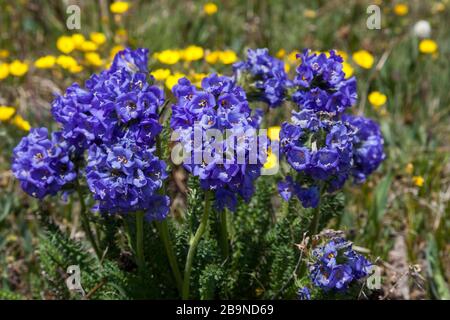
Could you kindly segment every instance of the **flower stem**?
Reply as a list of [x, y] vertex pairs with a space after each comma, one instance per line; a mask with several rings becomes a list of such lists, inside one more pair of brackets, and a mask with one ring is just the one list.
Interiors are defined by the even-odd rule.
[[139, 272], [142, 276], [144, 273], [145, 266], [144, 249], [143, 237], [144, 233], [144, 214], [142, 211], [138, 211], [137, 213], [136, 211], [136, 247], [137, 263]]
[[174, 250], [172, 243], [169, 236], [169, 231], [167, 222], [168, 221], [164, 220], [160, 222], [156, 222], [156, 226], [158, 230], [160, 236], [164, 244], [167, 256], [175, 279], [177, 284], [177, 287], [181, 295], [183, 286], [183, 281]]
[[310, 236], [312, 236], [318, 233], [319, 229], [320, 219], [320, 202], [315, 209], [314, 207], [313, 219], [311, 222], [309, 230]]
[[81, 188], [78, 183], [76, 187], [76, 188], [79, 199], [80, 204], [80, 208], [81, 220], [83, 228], [96, 254], [99, 260], [100, 259], [101, 261], [102, 256], [101, 251], [100, 251], [90, 227], [89, 220], [86, 211], [86, 206], [83, 195], [81, 189]]
[[223, 259], [226, 260], [229, 256], [229, 242], [228, 235], [227, 218], [227, 214], [226, 209], [225, 209], [221, 211], [220, 216], [220, 237], [219, 242], [221, 247]]
[[210, 198], [209, 200], [210, 193], [208, 190], [205, 194], [204, 207], [204, 211], [201, 220], [200, 224], [193, 238], [191, 239], [185, 266], [183, 287], [182, 294], [182, 299], [189, 299], [190, 281], [190, 274], [191, 272], [193, 259], [199, 242], [206, 229], [208, 221], [210, 208]]

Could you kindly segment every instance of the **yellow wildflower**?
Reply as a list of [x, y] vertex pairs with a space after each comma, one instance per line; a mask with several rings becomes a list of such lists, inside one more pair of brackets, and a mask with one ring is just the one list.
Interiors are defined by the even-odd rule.
[[213, 15], [218, 12], [218, 7], [215, 3], [209, 2], [203, 6], [203, 11], [208, 15]]
[[81, 45], [81, 46], [80, 50], [86, 52], [92, 51], [96, 51], [98, 49], [98, 45], [95, 42], [91, 41], [84, 41]]
[[13, 118], [12, 122], [15, 126], [25, 131], [30, 131], [31, 127], [30, 123], [23, 118], [22, 116], [18, 115], [17, 115]]
[[360, 50], [354, 53], [353, 52], [352, 58], [355, 63], [359, 66], [365, 69], [371, 69], [374, 63], [374, 58], [372, 54], [365, 50]]
[[348, 54], [346, 52], [339, 50], [335, 50], [337, 55], [339, 55], [344, 61], [348, 60]]
[[85, 58], [88, 64], [93, 66], [98, 67], [102, 66], [104, 63], [100, 56], [97, 52], [90, 52], [85, 54]]
[[18, 60], [14, 60], [9, 66], [9, 71], [11, 75], [19, 77], [23, 76], [24, 74], [28, 72], [28, 64], [20, 61]]
[[8, 106], [0, 106], [0, 121], [8, 121], [13, 116], [15, 112], [15, 108]]
[[59, 50], [64, 53], [67, 54], [71, 53], [75, 48], [75, 44], [72, 38], [73, 37], [65, 36], [60, 36], [57, 40], [56, 45], [58, 49]]
[[314, 10], [309, 9], [305, 9], [303, 13], [304, 17], [307, 18], [313, 19], [316, 18], [317, 14], [318, 13]]
[[289, 64], [285, 63], [284, 65], [284, 69], [286, 73], [290, 73], [289, 72], [291, 68]]
[[9, 72], [9, 64], [5, 63], [0, 63], [0, 80], [5, 79], [7, 76], [8, 78]]
[[85, 41], [86, 40], [83, 34], [77, 33], [76, 33], [72, 35], [72, 40], [75, 47], [75, 49], [80, 50], [82, 45]]
[[171, 65], [175, 64], [180, 60], [181, 56], [179, 51], [178, 50], [174, 50], [168, 49], [169, 50], [164, 50], [158, 53], [155, 53], [155, 58], [161, 63]]
[[219, 55], [219, 60], [224, 64], [231, 64], [237, 61], [238, 59], [238, 58], [235, 52], [231, 50], [224, 50], [226, 51], [221, 51]]
[[408, 174], [412, 174], [414, 170], [414, 165], [412, 163], [408, 163], [405, 168], [406, 173]]
[[72, 66], [68, 69], [70, 71], [68, 72], [75, 74], [80, 72], [84, 69], [83, 68], [81, 65], [77, 64]]
[[270, 140], [274, 141], [278, 141], [279, 140], [279, 136], [281, 129], [281, 127], [279, 126], [271, 126], [273, 127], [269, 127], [267, 131], [267, 134]]
[[0, 50], [0, 57], [1, 59], [8, 58], [10, 54], [8, 50], [4, 49]]
[[96, 44], [100, 46], [104, 44], [106, 41], [107, 40], [105, 34], [103, 33], [97, 32], [93, 32], [91, 33], [90, 34], [90, 40]]
[[113, 3], [110, 5], [110, 11], [115, 14], [122, 14], [128, 11], [130, 6], [128, 2], [122, 1], [118, 1]]
[[419, 44], [419, 51], [424, 54], [433, 54], [437, 52], [438, 48], [438, 46], [436, 42], [430, 39], [423, 39], [425, 40], [421, 40]]
[[219, 61], [220, 53], [219, 51], [214, 51], [207, 53], [205, 56], [205, 61], [210, 64], [215, 64]]
[[287, 56], [288, 62], [292, 64], [296, 64], [300, 62], [300, 59], [297, 58], [297, 54], [299, 54], [299, 51], [295, 50], [296, 51], [293, 51]]
[[408, 14], [409, 10], [409, 8], [407, 4], [403, 3], [399, 3], [394, 6], [394, 13], [398, 16], [404, 16]]
[[119, 52], [125, 49], [125, 47], [121, 45], [117, 45], [113, 47], [110, 51], [110, 57], [113, 58], [114, 58], [115, 55]]
[[369, 94], [368, 99], [371, 105], [372, 105], [377, 109], [385, 104], [387, 100], [387, 96], [384, 94], [378, 91], [374, 91]]
[[422, 187], [424, 184], [424, 178], [421, 176], [414, 176], [412, 179], [414, 184], [418, 187]]
[[264, 164], [264, 169], [270, 169], [275, 168], [278, 164], [278, 159], [276, 155], [269, 150], [267, 154], [266, 162]]
[[39, 69], [48, 69], [54, 67], [55, 63], [56, 63], [56, 59], [55, 57], [51, 55], [47, 55], [40, 58], [35, 61], [34, 66]]
[[151, 74], [155, 79], [157, 81], [162, 81], [166, 79], [170, 76], [170, 72], [171, 73], [169, 69], [165, 69], [159, 68], [161, 69], [157, 69], [151, 72]]
[[276, 54], [276, 56], [279, 60], [280, 59], [284, 58], [286, 54], [286, 50], [284, 49], [279, 49]]
[[56, 60], [56, 64], [60, 66], [65, 69], [69, 69], [79, 64], [77, 62], [73, 57], [66, 55], [59, 55]]
[[201, 87], [201, 83], [203, 79], [208, 75], [204, 73], [194, 73], [189, 76], [191, 77], [189, 77], [193, 85], [194, 85], [200, 88]]
[[345, 76], [345, 78], [349, 78], [353, 75], [354, 71], [353, 67], [348, 63], [344, 61], [342, 67], [342, 71], [344, 72]]
[[185, 77], [185, 75], [181, 73], [176, 73], [172, 75], [169, 75], [165, 81], [165, 83], [166, 87], [170, 90], [172, 90], [173, 86], [175, 86], [178, 82], [178, 80], [184, 77]]
[[204, 55], [204, 51], [202, 47], [191, 45], [184, 49], [182, 56], [185, 61], [194, 61], [202, 59]]

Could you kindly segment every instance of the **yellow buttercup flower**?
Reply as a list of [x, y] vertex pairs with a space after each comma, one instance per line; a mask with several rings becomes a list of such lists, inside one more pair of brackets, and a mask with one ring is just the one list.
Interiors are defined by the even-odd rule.
[[205, 61], [210, 64], [215, 64], [219, 61], [220, 53], [219, 51], [214, 51], [207, 53], [205, 56]]
[[96, 51], [98, 49], [98, 45], [95, 42], [91, 41], [86, 41], [82, 43], [81, 46], [80, 50], [85, 52]]
[[130, 6], [131, 5], [127, 2], [123, 1], [119, 1], [112, 3], [110, 6], [110, 11], [115, 14], [122, 14], [128, 11]]
[[433, 54], [437, 52], [438, 48], [438, 46], [436, 42], [430, 39], [423, 39], [425, 40], [421, 40], [419, 44], [419, 51], [424, 54]]
[[165, 82], [166, 87], [170, 90], [178, 83], [178, 80], [184, 77], [185, 77], [185, 75], [181, 73], [175, 73], [175, 74], [168, 76]]
[[279, 49], [276, 54], [276, 57], [279, 59], [283, 59], [286, 55], [286, 50], [284, 49]]
[[7, 78], [9, 74], [9, 64], [5, 63], [0, 63], [0, 80]]
[[77, 64], [75, 65], [74, 65], [68, 68], [69, 72], [75, 74], [80, 72], [84, 69], [83, 68], [81, 65]]
[[209, 2], [203, 6], [203, 11], [208, 15], [213, 15], [218, 12], [218, 7], [215, 3]]
[[4, 49], [0, 50], [0, 59], [4, 59], [9, 57], [10, 54], [8, 50]]
[[175, 64], [180, 60], [181, 56], [179, 51], [178, 50], [174, 50], [168, 49], [169, 50], [164, 50], [158, 53], [155, 53], [155, 57], [160, 63], [165, 64], [171, 65]]
[[13, 118], [12, 122], [15, 126], [25, 131], [30, 131], [31, 127], [30, 123], [23, 118], [22, 116], [18, 115], [17, 115]]
[[190, 75], [189, 78], [193, 85], [194, 85], [200, 88], [201, 87], [201, 83], [203, 79], [208, 75], [204, 73], [194, 73]]
[[378, 108], [382, 106], [386, 103], [387, 99], [387, 96], [384, 94], [378, 91], [374, 91], [369, 94], [368, 99], [371, 105], [372, 105], [376, 108]]
[[412, 163], [408, 163], [405, 168], [405, 172], [408, 174], [412, 174], [414, 170], [414, 165]]
[[18, 60], [14, 60], [9, 66], [9, 71], [11, 75], [15, 76], [20, 77], [27, 73], [28, 71], [28, 64], [20, 61]]
[[202, 47], [201, 47], [193, 45], [189, 46], [183, 50], [182, 58], [186, 61], [194, 61], [202, 59], [204, 55], [204, 51]]
[[414, 184], [418, 187], [422, 187], [424, 185], [424, 181], [425, 181], [423, 177], [421, 176], [414, 176], [412, 179]]
[[90, 34], [90, 40], [96, 44], [100, 46], [104, 44], [106, 41], [107, 40], [105, 34], [103, 33], [97, 32], [93, 32], [91, 33]]
[[235, 52], [231, 50], [224, 50], [226, 51], [221, 51], [219, 55], [219, 60], [224, 64], [231, 64], [237, 61], [238, 59], [238, 58]]
[[0, 106], [0, 121], [6, 121], [10, 120], [13, 115], [14, 115], [15, 111], [16, 111], [14, 107], [6, 106]]
[[155, 79], [157, 81], [162, 81], [166, 79], [170, 76], [171, 72], [169, 69], [165, 69], [159, 68], [161, 69], [157, 69], [151, 72], [151, 74]]
[[269, 150], [267, 154], [266, 163], [265, 161], [264, 166], [263, 164], [264, 169], [270, 169], [275, 168], [278, 164], [278, 159], [276, 155]]
[[93, 66], [98, 67], [102, 66], [104, 63], [100, 56], [97, 52], [90, 52], [85, 54], [85, 59], [88, 64]]
[[62, 36], [57, 39], [56, 45], [59, 51], [64, 52], [62, 53], [68, 54], [72, 52], [75, 48], [75, 44], [72, 38], [73, 37], [66, 36]]
[[348, 54], [346, 52], [339, 50], [335, 50], [336, 54], [340, 56], [344, 61], [348, 60]]
[[69, 69], [73, 67], [78, 65], [78, 63], [73, 57], [66, 55], [59, 55], [56, 60], [56, 64], [60, 66], [65, 69]]
[[365, 69], [371, 69], [374, 63], [374, 58], [372, 54], [365, 50], [360, 50], [354, 53], [353, 52], [352, 58], [355, 63], [359, 66]]
[[290, 64], [286, 63], [284, 65], [284, 69], [286, 73], [290, 73], [289, 72], [291, 68]]
[[301, 62], [299, 58], [297, 58], [297, 54], [301, 53], [300, 52], [296, 50], [294, 51], [293, 51], [287, 56], [288, 62], [292, 64], [296, 64]]
[[342, 65], [342, 71], [344, 72], [345, 76], [345, 78], [349, 78], [354, 74], [354, 70], [352, 66], [348, 63], [344, 61]]
[[76, 33], [72, 35], [72, 40], [75, 47], [75, 49], [80, 50], [82, 45], [86, 40], [83, 34], [77, 33]]
[[403, 3], [399, 3], [394, 6], [394, 13], [398, 16], [404, 16], [408, 14], [409, 10], [409, 8], [407, 4]]
[[281, 127], [279, 126], [271, 126], [273, 127], [269, 127], [267, 131], [267, 134], [270, 140], [274, 141], [278, 141], [279, 140], [279, 136], [281, 129]]
[[55, 63], [56, 63], [56, 59], [54, 56], [48, 55], [40, 58], [35, 61], [34, 66], [39, 69], [48, 69], [54, 67]]
[[113, 58], [114, 58], [115, 55], [119, 52], [125, 49], [125, 47], [121, 45], [117, 45], [113, 47], [110, 51], [110, 57]]

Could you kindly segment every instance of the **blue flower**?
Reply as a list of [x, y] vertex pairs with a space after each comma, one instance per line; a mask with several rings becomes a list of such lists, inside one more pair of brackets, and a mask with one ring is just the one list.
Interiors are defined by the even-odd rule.
[[313, 260], [309, 267], [310, 277], [314, 285], [326, 291], [334, 290], [335, 291], [344, 291], [354, 282], [367, 276], [372, 265], [365, 257], [355, 252], [352, 248], [351, 243], [342, 238], [338, 237], [330, 240], [326, 243], [315, 248], [311, 256]]
[[322, 111], [337, 114], [341, 113], [354, 104], [357, 98], [356, 81], [354, 77], [346, 79], [342, 67], [343, 59], [337, 55], [332, 49], [328, 58], [325, 53], [316, 54], [306, 50], [298, 56], [302, 60], [296, 71], [296, 76], [294, 80], [297, 89], [292, 96], [293, 101], [298, 104], [301, 108], [310, 109], [314, 111]]
[[300, 300], [311, 300], [311, 297], [309, 289], [306, 287], [302, 287], [301, 289], [300, 287], [297, 293], [299, 301]]
[[354, 127], [356, 132], [354, 140], [354, 153], [353, 157], [354, 161], [354, 166], [352, 169], [352, 174], [356, 182], [360, 183], [365, 181], [370, 174], [378, 168], [378, 167], [385, 158], [384, 147], [384, 141], [378, 124], [374, 121], [361, 116], [343, 115], [343, 120], [347, 122]]
[[[244, 91], [230, 78], [213, 74], [202, 80], [202, 89], [197, 89], [186, 79], [180, 79], [173, 89], [177, 102], [172, 107], [171, 127], [179, 134], [179, 141], [188, 155], [184, 160], [184, 167], [195, 176], [199, 177], [201, 187], [205, 190], [214, 190], [216, 197], [215, 206], [220, 210], [227, 207], [231, 210], [235, 210], [237, 201], [236, 195], [240, 195], [245, 200], [249, 200], [254, 191], [254, 180], [259, 176], [265, 158], [254, 149], [254, 142], [259, 138], [254, 134], [259, 124], [259, 117], [252, 116]], [[220, 134], [224, 138], [210, 136], [211, 129]], [[256, 159], [250, 160], [250, 154], [257, 154]]]
[[245, 61], [236, 63], [233, 67], [239, 82], [244, 82], [246, 87], [248, 86], [249, 91], [251, 95], [252, 88], [256, 89], [256, 95], [258, 99], [264, 101], [269, 104], [270, 107], [277, 107], [285, 100], [286, 90], [291, 84], [284, 69], [284, 63], [280, 60], [270, 56], [267, 49], [258, 49], [254, 50], [250, 49], [247, 52], [247, 60]]
[[74, 163], [70, 159], [71, 150], [70, 146], [62, 137], [60, 132], [54, 132], [49, 140], [47, 128], [35, 128], [30, 131], [29, 135], [23, 138], [13, 151], [12, 170], [14, 174], [19, 181], [23, 190], [32, 196], [41, 199], [47, 195], [54, 195], [74, 181], [77, 176]]

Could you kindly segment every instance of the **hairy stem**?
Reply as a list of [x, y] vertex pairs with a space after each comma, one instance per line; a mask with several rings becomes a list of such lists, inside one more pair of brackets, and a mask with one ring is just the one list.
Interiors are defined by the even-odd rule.
[[144, 214], [142, 211], [138, 211], [137, 213], [136, 211], [136, 247], [137, 263], [139, 272], [142, 276], [144, 273], [145, 267], [144, 246], [143, 240], [144, 234]]
[[220, 237], [219, 241], [222, 253], [223, 259], [226, 260], [229, 256], [229, 242], [228, 235], [227, 218], [227, 214], [226, 209], [225, 209], [221, 211], [220, 216]]

